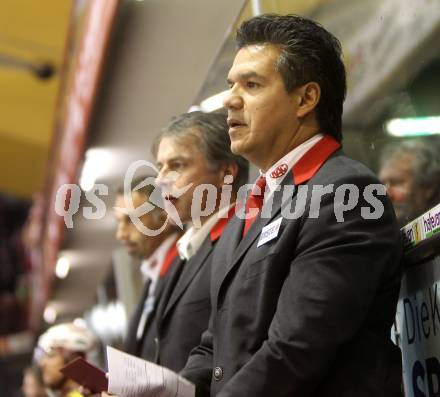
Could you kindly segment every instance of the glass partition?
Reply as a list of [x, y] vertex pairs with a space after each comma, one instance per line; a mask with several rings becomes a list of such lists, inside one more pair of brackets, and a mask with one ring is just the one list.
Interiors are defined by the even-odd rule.
[[235, 54], [234, 31], [243, 20], [259, 13], [292, 13], [311, 18], [319, 22], [341, 40], [347, 72], [348, 90], [344, 108], [344, 149], [346, 153], [366, 164], [378, 174], [385, 185], [394, 204], [401, 225], [405, 224], [440, 202], [440, 96], [438, 92], [440, 81], [440, 10], [437, 0], [421, 0], [414, 2], [407, 0], [313, 0], [264, 0], [260, 1], [248, 1], [232, 27], [193, 105], [209, 112], [221, 106], [222, 94], [227, 88], [226, 77]]

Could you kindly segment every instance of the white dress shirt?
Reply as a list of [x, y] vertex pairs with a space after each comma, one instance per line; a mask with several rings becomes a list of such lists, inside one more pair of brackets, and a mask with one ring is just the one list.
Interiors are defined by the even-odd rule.
[[[267, 187], [269, 194], [266, 195], [265, 200], [272, 195], [272, 194], [280, 184], [286, 174], [290, 172], [294, 165], [302, 158], [304, 154], [308, 151], [324, 137], [324, 134], [320, 133], [315, 135], [292, 150], [284, 156], [273, 165], [264, 173], [260, 171], [260, 175], [264, 175], [266, 178]], [[272, 177], [271, 175], [276, 169], [282, 165], [286, 165], [285, 172], [281, 177]]]
[[221, 218], [225, 218], [231, 206], [226, 206], [210, 216], [201, 227], [197, 229], [193, 226], [190, 227], [180, 239], [176, 243], [179, 255], [182, 260], [188, 260], [195, 255], [205, 239], [209, 234], [213, 228]]

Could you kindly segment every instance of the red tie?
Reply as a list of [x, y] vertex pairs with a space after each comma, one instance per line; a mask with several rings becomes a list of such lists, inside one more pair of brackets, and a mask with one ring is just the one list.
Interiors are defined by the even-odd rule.
[[177, 256], [177, 248], [176, 244], [177, 240], [181, 237], [179, 234], [168, 251], [162, 264], [160, 272], [160, 277], [164, 277], [167, 273], [170, 267], [174, 260]]
[[264, 201], [264, 196], [266, 185], [266, 180], [263, 175], [258, 178], [253, 187], [251, 193], [248, 198], [246, 204], [246, 214], [248, 214], [251, 209], [253, 209], [250, 217], [245, 220], [245, 225], [243, 231], [243, 235], [244, 237], [256, 219], [263, 205]]

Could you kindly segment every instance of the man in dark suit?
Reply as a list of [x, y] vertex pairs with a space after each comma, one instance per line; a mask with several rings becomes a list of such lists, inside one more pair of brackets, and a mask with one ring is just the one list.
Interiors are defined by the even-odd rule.
[[148, 184], [140, 188], [136, 188], [143, 182], [143, 178], [135, 178], [131, 184], [131, 191], [125, 195], [122, 188], [117, 192], [115, 213], [117, 224], [116, 238], [123, 243], [127, 251], [133, 259], [140, 262], [140, 270], [142, 278], [141, 297], [131, 317], [127, 330], [127, 334], [124, 343], [124, 350], [128, 353], [149, 360], [154, 360], [156, 350], [154, 316], [158, 301], [162, 293], [163, 287], [161, 280], [165, 275], [177, 255], [176, 242], [179, 236], [174, 227], [167, 225], [162, 232], [154, 236], [145, 234], [136, 222], [137, 221], [150, 230], [159, 230], [164, 224], [166, 217], [165, 212], [157, 207], [139, 217], [130, 216], [130, 211], [144, 205], [149, 199], [154, 190], [154, 186]]
[[[248, 180], [248, 164], [245, 159], [231, 152], [226, 115], [218, 113], [208, 114], [200, 112], [193, 112], [174, 117], [156, 140], [155, 151], [159, 172], [156, 182], [161, 186], [166, 208], [171, 212], [175, 209], [182, 223], [188, 225], [188, 229], [176, 244], [180, 257], [164, 280], [165, 287], [156, 312], [157, 326], [157, 351], [156, 362], [177, 372], [183, 368], [191, 350], [199, 344], [202, 332], [206, 330], [211, 310], [210, 297], [211, 262], [213, 250], [231, 215], [238, 188]], [[203, 188], [211, 189], [211, 194], [205, 195]], [[226, 198], [225, 190], [230, 192], [226, 200], [221, 199]], [[178, 194], [181, 189], [185, 189], [184, 193]]]
[[230, 90], [223, 103], [227, 109], [232, 151], [240, 154], [260, 168], [261, 175], [247, 201], [245, 215], [239, 212], [231, 221], [217, 245], [213, 259], [211, 292], [212, 312], [209, 329], [203, 335], [201, 345], [193, 351], [182, 374], [197, 385], [197, 394], [222, 397], [327, 396], [350, 397], [395, 395], [400, 389], [400, 353], [389, 339], [399, 291], [401, 244], [394, 212], [383, 187], [365, 166], [345, 156], [341, 149], [341, 116], [346, 87], [340, 44], [331, 34], [314, 22], [297, 16], [261, 15], [243, 23], [237, 33], [238, 51], [228, 77]]

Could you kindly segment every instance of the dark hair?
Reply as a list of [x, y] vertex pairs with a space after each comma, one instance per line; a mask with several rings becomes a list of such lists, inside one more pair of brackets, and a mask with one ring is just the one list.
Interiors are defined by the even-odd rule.
[[250, 19], [242, 23], [237, 32], [236, 41], [239, 49], [248, 45], [268, 43], [280, 46], [281, 54], [275, 66], [282, 76], [286, 90], [290, 93], [297, 87], [312, 81], [318, 83], [321, 89], [321, 97], [316, 109], [317, 119], [322, 131], [335, 137], [338, 141], [342, 140], [341, 126], [342, 120], [343, 103], [346, 92], [346, 80], [345, 69], [342, 59], [342, 53], [340, 41], [316, 22], [296, 15], [287, 15], [265, 14]]
[[[149, 184], [149, 183], [145, 185], [140, 188], [136, 189], [136, 187], [144, 181], [149, 175], [146, 175], [133, 178], [130, 185], [130, 192], [136, 192], [143, 195], [145, 197], [145, 201], [150, 201], [151, 196], [155, 190], [155, 185]], [[155, 204], [150, 212], [150, 213], [157, 217], [163, 214], [163, 209]], [[117, 187], [116, 194], [124, 197], [125, 194], [124, 185]], [[160, 195], [155, 198], [161, 200]], [[161, 233], [164, 235], [165, 232]], [[170, 229], [171, 231], [174, 227]]]
[[171, 119], [170, 123], [164, 128], [156, 139], [153, 145], [153, 154], [157, 156], [158, 147], [160, 142], [164, 137], [171, 136], [175, 136], [179, 137], [186, 136], [193, 136], [200, 144], [200, 148], [205, 157], [214, 169], [226, 164], [236, 164], [238, 169], [237, 174], [232, 185], [235, 192], [238, 191], [239, 187], [248, 181], [249, 166], [248, 161], [241, 156], [232, 153], [230, 148], [231, 144], [228, 132], [227, 117], [224, 112], [204, 113], [196, 110], [195, 112], [185, 113]]

